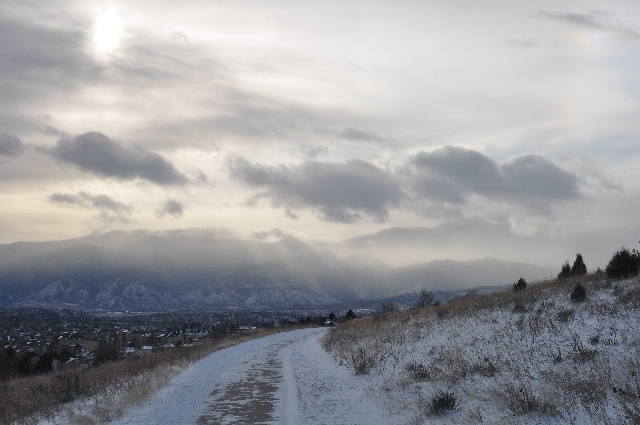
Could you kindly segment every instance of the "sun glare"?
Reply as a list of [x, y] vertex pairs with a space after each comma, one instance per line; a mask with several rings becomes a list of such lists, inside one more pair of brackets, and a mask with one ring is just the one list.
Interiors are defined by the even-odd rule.
[[100, 53], [105, 54], [113, 52], [117, 47], [121, 38], [122, 30], [120, 19], [114, 13], [105, 13], [97, 18], [94, 29], [94, 38], [93, 38], [96, 50]]

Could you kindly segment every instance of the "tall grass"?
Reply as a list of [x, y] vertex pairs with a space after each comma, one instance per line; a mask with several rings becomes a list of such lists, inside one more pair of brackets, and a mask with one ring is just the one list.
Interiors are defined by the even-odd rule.
[[179, 347], [161, 350], [145, 355], [128, 357], [124, 359], [95, 366], [37, 376], [23, 377], [0, 383], [0, 424], [34, 424], [45, 419], [52, 420], [63, 412], [70, 402], [81, 400], [91, 405], [91, 414], [87, 416], [74, 415], [73, 411], [67, 414], [65, 421], [80, 423], [92, 423], [113, 420], [121, 415], [126, 407], [141, 403], [188, 365], [218, 350], [252, 339], [269, 335], [279, 331], [274, 329], [250, 335], [232, 336], [219, 340], [205, 340], [200, 344], [189, 347]]

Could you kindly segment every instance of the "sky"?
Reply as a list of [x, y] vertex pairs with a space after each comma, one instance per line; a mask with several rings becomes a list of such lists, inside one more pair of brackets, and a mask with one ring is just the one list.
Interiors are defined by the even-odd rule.
[[[425, 228], [439, 230], [423, 259], [476, 259], [496, 251], [496, 258], [557, 266], [581, 251], [589, 268], [604, 267], [612, 252], [621, 247], [638, 248], [640, 214], [640, 3], [636, 1], [347, 1], [59, 1], [53, 2], [0, 0], [0, 242], [59, 240], [112, 230], [222, 228], [244, 237], [271, 240], [288, 234], [304, 241], [329, 244], [391, 228]], [[438, 249], [444, 239], [455, 242]]]

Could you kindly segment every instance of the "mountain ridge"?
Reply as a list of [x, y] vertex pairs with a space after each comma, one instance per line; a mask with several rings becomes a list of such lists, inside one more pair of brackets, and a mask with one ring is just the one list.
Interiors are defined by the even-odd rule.
[[385, 298], [423, 289], [457, 290], [475, 286], [503, 285], [515, 280], [523, 273], [527, 279], [547, 276], [550, 271], [539, 266], [506, 262], [492, 258], [470, 261], [441, 260], [405, 267], [392, 268], [364, 252], [354, 261], [312, 246], [289, 236], [274, 242], [243, 240], [218, 230], [194, 229], [193, 230], [156, 232], [140, 231], [127, 232], [119, 231], [60, 241], [19, 243], [0, 246], [0, 307], [31, 305], [61, 305], [88, 308], [105, 308], [115, 310], [217, 309], [231, 308], [241, 302], [252, 308], [289, 308], [296, 305], [316, 306], [340, 304], [359, 300]]

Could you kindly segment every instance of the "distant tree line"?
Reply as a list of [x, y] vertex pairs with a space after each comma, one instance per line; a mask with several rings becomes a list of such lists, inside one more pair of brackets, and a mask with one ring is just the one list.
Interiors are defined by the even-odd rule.
[[560, 273], [558, 275], [558, 279], [563, 279], [568, 278], [574, 276], [581, 276], [587, 274], [587, 268], [584, 262], [582, 254], [578, 253], [572, 267], [570, 265], [568, 260], [562, 265]]
[[56, 360], [62, 363], [66, 362], [74, 355], [71, 351], [64, 349], [59, 352], [52, 352], [48, 351], [39, 356], [33, 350], [29, 350], [19, 353], [10, 346], [0, 350], [0, 381], [5, 381], [20, 376], [38, 375], [47, 373], [53, 371], [53, 361]]
[[[640, 252], [635, 249], [630, 250], [624, 246], [615, 252], [605, 268], [606, 277], [613, 279], [622, 279], [637, 276], [640, 272]], [[562, 266], [557, 278], [564, 279], [571, 277], [586, 275], [588, 271], [582, 255], [578, 253], [572, 267], [567, 260]], [[599, 267], [596, 272], [600, 271]]]

